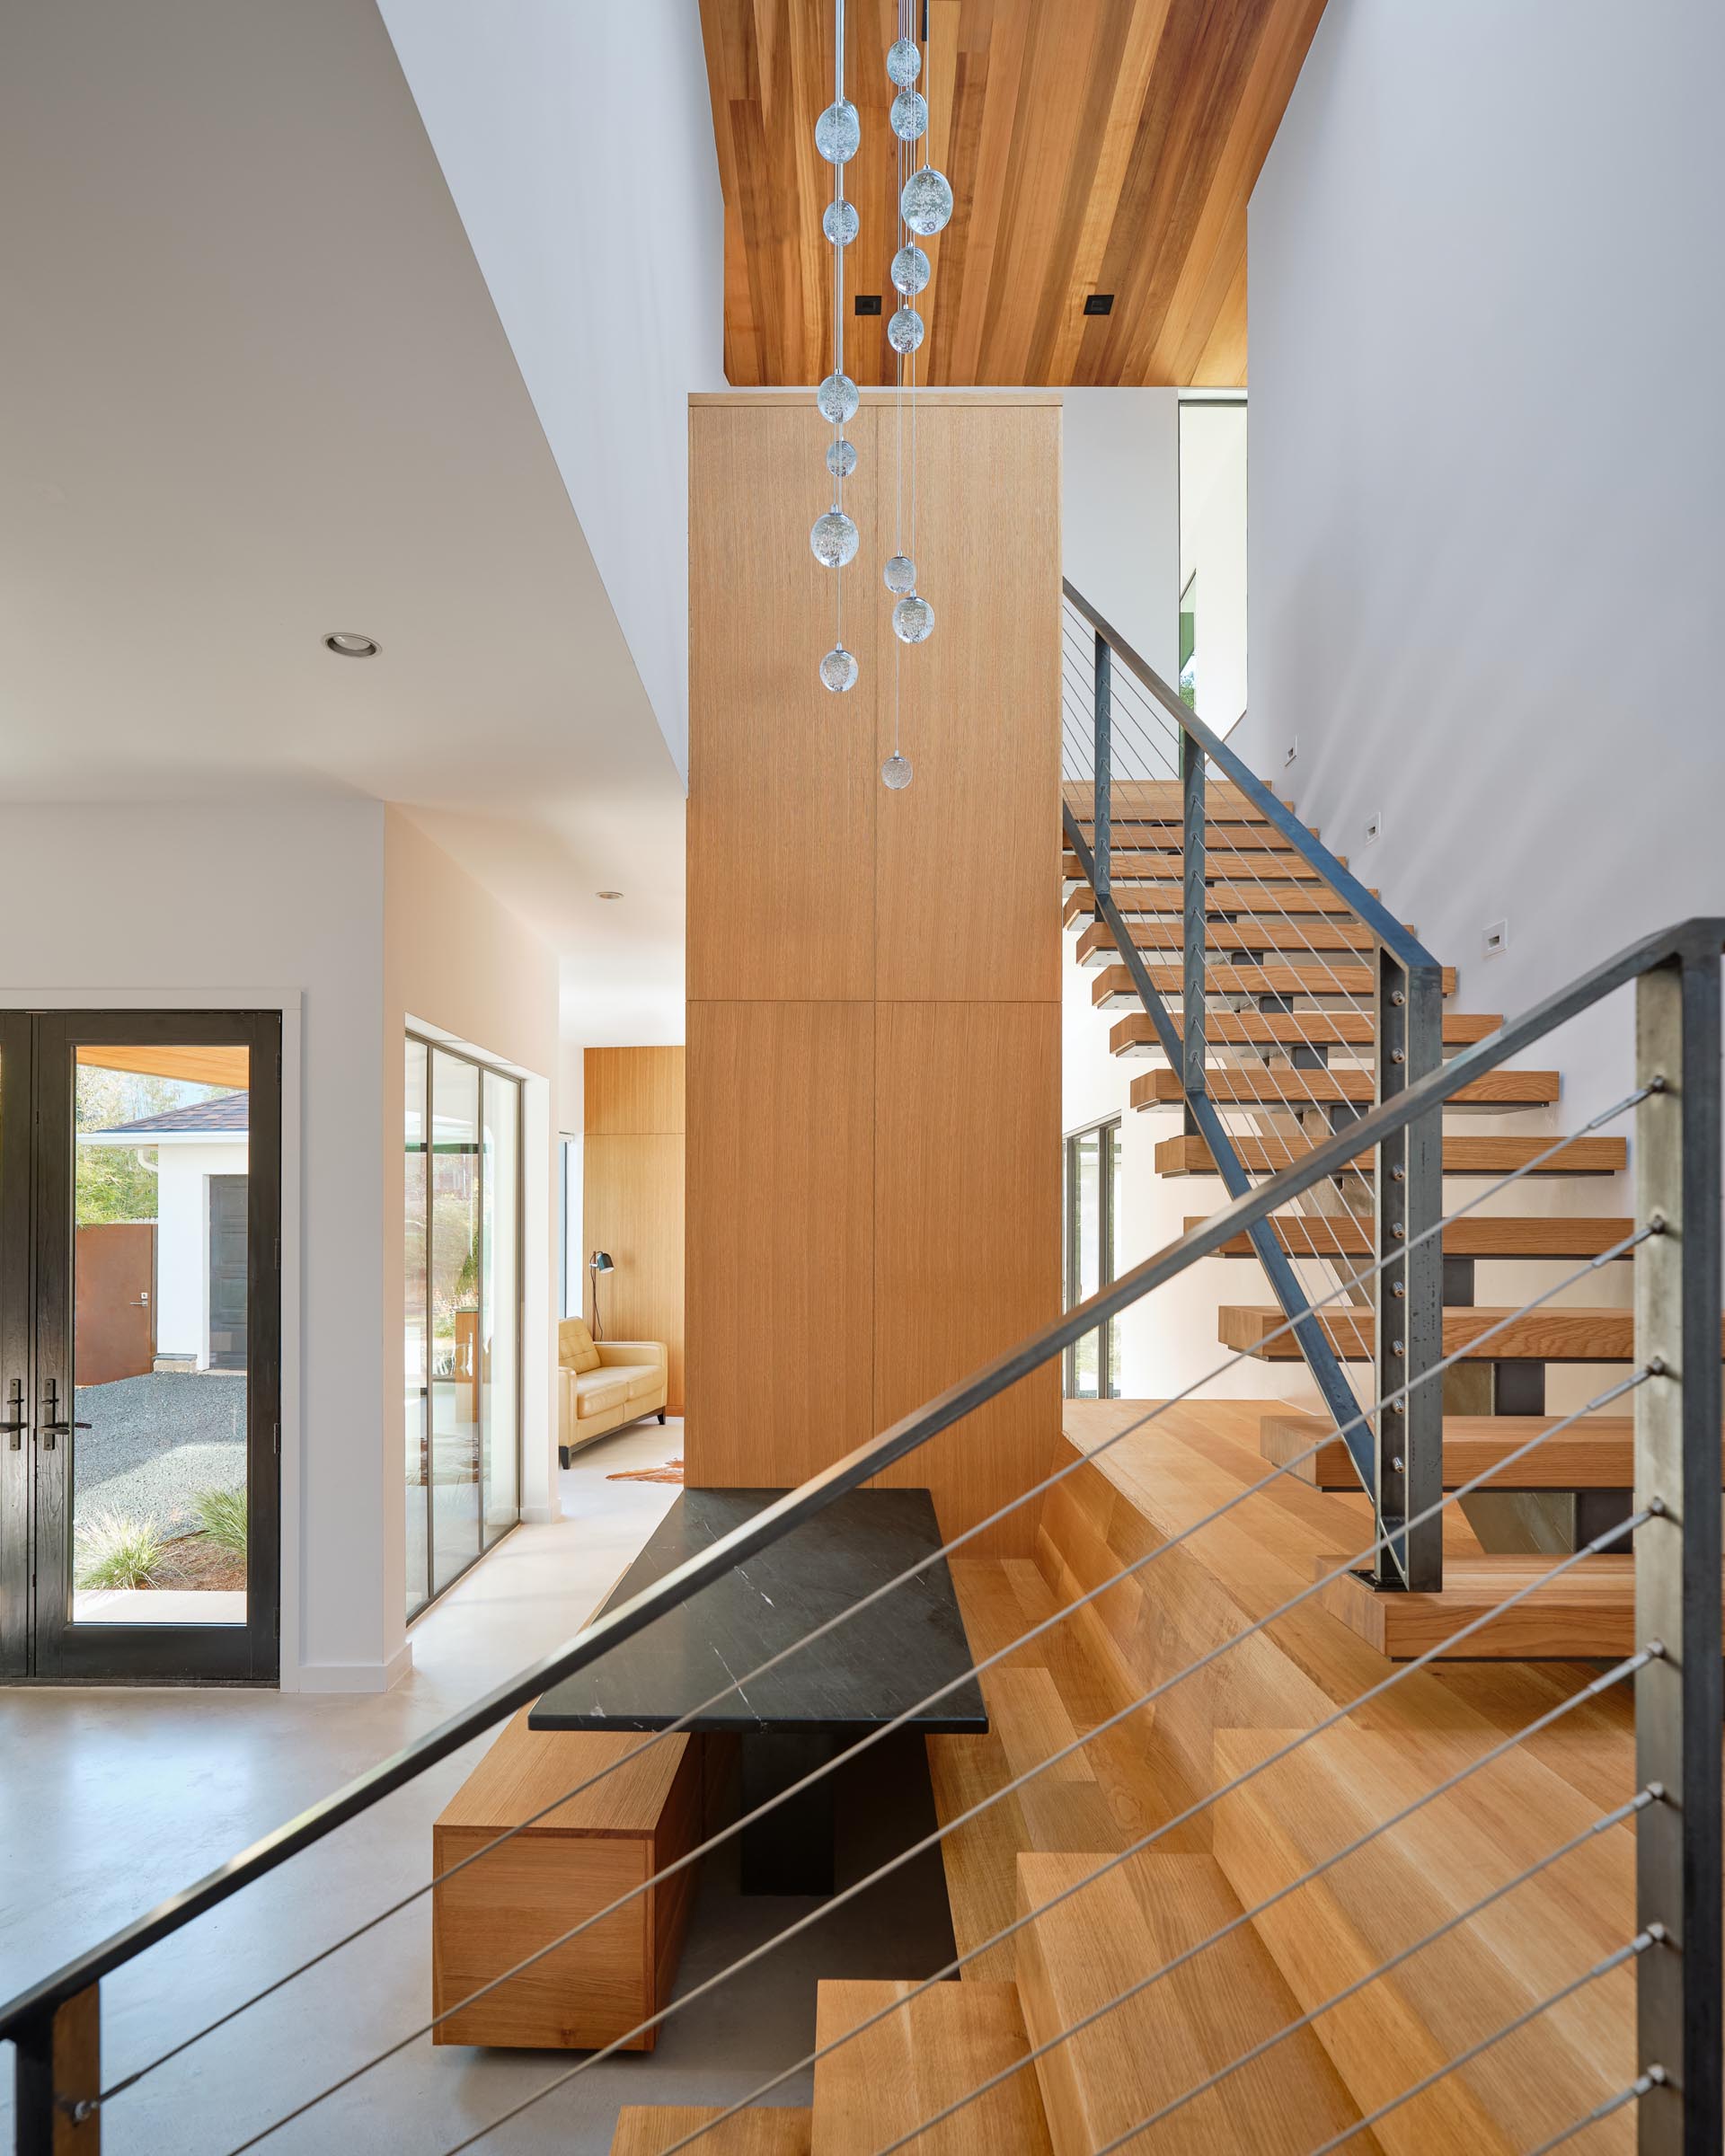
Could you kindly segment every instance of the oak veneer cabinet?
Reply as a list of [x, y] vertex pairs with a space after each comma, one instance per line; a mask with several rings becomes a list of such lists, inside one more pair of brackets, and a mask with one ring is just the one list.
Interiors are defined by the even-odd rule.
[[[694, 1847], [701, 1833], [701, 1739], [677, 1734], [664, 1738], [432, 1892], [433, 2012], [438, 2015], [588, 1917], [606, 1908]], [[699, 1869], [693, 1865], [632, 1899], [434, 2030], [434, 2042], [506, 2047], [590, 2049], [620, 2039], [668, 2002]], [[433, 1825], [433, 1873], [438, 1878], [552, 1799], [642, 1745], [640, 1735], [530, 1731], [525, 1708], [509, 1723]], [[622, 2048], [650, 2051], [658, 2031], [647, 2030]]]

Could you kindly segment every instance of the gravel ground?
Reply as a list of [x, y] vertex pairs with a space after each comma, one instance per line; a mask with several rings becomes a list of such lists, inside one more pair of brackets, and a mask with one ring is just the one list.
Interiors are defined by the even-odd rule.
[[93, 1426], [76, 1434], [75, 1465], [79, 1515], [103, 1509], [152, 1524], [167, 1539], [197, 1531], [200, 1524], [193, 1503], [198, 1493], [213, 1488], [242, 1488], [245, 1479], [245, 1381], [243, 1374], [161, 1374], [135, 1377], [76, 1391], [76, 1416]]

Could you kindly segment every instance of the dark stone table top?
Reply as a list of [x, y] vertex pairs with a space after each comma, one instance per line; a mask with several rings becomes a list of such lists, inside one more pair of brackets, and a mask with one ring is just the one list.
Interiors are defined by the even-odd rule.
[[[941, 1546], [931, 1496], [924, 1489], [870, 1489], [851, 1492], [575, 1675], [547, 1691], [529, 1714], [530, 1727], [544, 1730], [650, 1730], [665, 1727]], [[971, 1667], [972, 1658], [947, 1565], [943, 1559], [827, 1636], [728, 1696], [687, 1725], [695, 1731], [862, 1732], [895, 1718]], [[617, 1606], [785, 1493], [773, 1489], [693, 1489], [684, 1491], [605, 1605]], [[913, 1719], [924, 1733], [982, 1733], [989, 1726], [979, 1688], [971, 1676]]]

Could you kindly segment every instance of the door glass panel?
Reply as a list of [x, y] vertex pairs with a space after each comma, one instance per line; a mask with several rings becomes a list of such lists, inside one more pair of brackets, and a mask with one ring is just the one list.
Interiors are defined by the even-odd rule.
[[519, 1117], [520, 1088], [515, 1082], [489, 1071], [483, 1073], [484, 1139], [481, 1321], [485, 1536], [489, 1543], [518, 1518], [517, 1462], [518, 1323], [518, 1236]]
[[405, 1607], [410, 1618], [429, 1600], [429, 1490], [427, 1321], [427, 1185], [426, 1121], [427, 1051], [423, 1043], [410, 1038], [405, 1043], [404, 1286]]
[[479, 1073], [475, 1065], [432, 1048], [432, 1135], [429, 1288], [432, 1515], [432, 1586], [438, 1593], [480, 1553], [479, 1256], [480, 1208]]
[[80, 1045], [75, 1053], [73, 1186], [73, 1430], [61, 1437], [69, 1448], [74, 1623], [244, 1623], [246, 1616], [247, 1532], [249, 1051], [241, 1045]]
[[[1075, 1138], [1071, 1144], [1071, 1187], [1069, 1201], [1073, 1207], [1074, 1261], [1071, 1300], [1075, 1303], [1085, 1300], [1100, 1289], [1100, 1224], [1101, 1212], [1100, 1134], [1093, 1131]], [[1098, 1393], [1098, 1334], [1092, 1332], [1078, 1341], [1075, 1346], [1074, 1396], [1094, 1399]]]

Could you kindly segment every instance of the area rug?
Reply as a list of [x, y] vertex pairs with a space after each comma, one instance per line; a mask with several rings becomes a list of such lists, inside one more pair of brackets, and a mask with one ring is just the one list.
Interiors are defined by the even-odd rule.
[[631, 1471], [622, 1471], [609, 1474], [606, 1479], [613, 1480], [631, 1480], [659, 1484], [683, 1485], [685, 1478], [683, 1459], [679, 1457], [656, 1468]]

